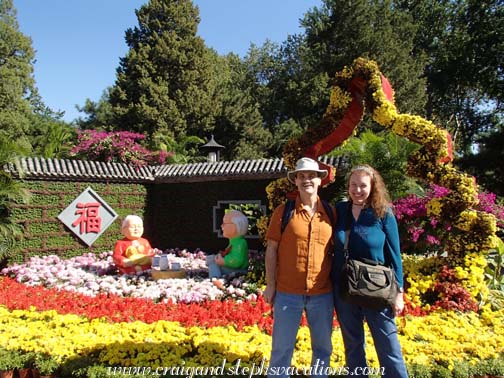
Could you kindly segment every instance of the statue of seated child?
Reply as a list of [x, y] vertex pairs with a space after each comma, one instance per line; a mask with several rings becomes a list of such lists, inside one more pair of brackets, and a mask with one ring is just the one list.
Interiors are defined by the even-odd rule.
[[248, 244], [244, 236], [248, 231], [248, 219], [244, 214], [236, 210], [231, 210], [225, 214], [221, 225], [223, 236], [229, 239], [229, 243], [225, 250], [215, 255], [208, 255], [206, 259], [209, 270], [209, 278], [220, 278], [222, 275], [236, 272], [241, 273], [247, 273], [248, 269]]
[[152, 261], [152, 256], [155, 254], [148, 240], [142, 237], [144, 229], [142, 220], [139, 216], [133, 215], [127, 215], [123, 221], [121, 229], [124, 238], [116, 242], [113, 254], [113, 259], [115, 264], [121, 273], [126, 274], [135, 274], [150, 269]]

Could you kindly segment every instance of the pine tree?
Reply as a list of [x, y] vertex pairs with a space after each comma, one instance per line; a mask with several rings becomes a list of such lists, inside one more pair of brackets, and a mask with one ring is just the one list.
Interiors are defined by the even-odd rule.
[[0, 0], [0, 135], [8, 139], [15, 140], [21, 145], [28, 147], [29, 143], [26, 137], [30, 127], [31, 104], [39, 101], [33, 74], [34, 51], [32, 47], [31, 39], [20, 32], [12, 0]]
[[222, 57], [215, 56], [214, 67], [214, 77], [217, 84], [216, 97], [219, 106], [216, 114], [214, 136], [226, 148], [221, 152], [222, 156], [228, 159], [255, 159], [267, 157], [273, 135], [263, 126], [263, 119], [259, 111], [257, 103], [251, 94], [246, 75], [246, 66], [237, 55], [229, 54], [228, 56]]
[[425, 57], [420, 53], [414, 54], [414, 40], [416, 33], [416, 26], [411, 15], [396, 8], [392, 0], [356, 0], [352, 1], [340, 0], [324, 0], [323, 6], [312, 10], [305, 15], [302, 24], [306, 29], [306, 53], [302, 58], [313, 73], [324, 72], [331, 78], [345, 66], [350, 65], [356, 57], [363, 57], [375, 60], [394, 88], [396, 101], [399, 111], [423, 115], [425, 100], [425, 80], [421, 78], [425, 61]]
[[196, 35], [199, 18], [198, 8], [194, 7], [191, 0], [151, 0], [137, 11], [138, 26], [126, 31], [126, 41], [130, 49], [126, 56], [121, 61], [115, 85], [110, 92], [110, 101], [115, 120], [113, 127], [117, 130], [126, 130], [144, 133], [150, 138], [157, 132], [176, 136], [180, 134], [203, 136], [213, 129], [213, 114], [215, 107], [212, 101], [214, 89], [210, 73], [211, 69], [207, 50], [202, 39]]

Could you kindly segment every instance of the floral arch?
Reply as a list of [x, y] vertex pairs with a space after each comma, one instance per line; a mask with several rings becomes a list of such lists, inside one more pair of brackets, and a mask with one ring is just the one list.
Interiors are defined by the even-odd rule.
[[[283, 155], [285, 164], [289, 169], [293, 169], [297, 160], [305, 155], [314, 159], [333, 150], [351, 136], [362, 118], [365, 107], [371, 113], [374, 121], [398, 135], [420, 144], [421, 148], [409, 157], [407, 172], [410, 176], [445, 187], [451, 191], [446, 197], [434, 198], [427, 205], [428, 215], [433, 215], [445, 220], [455, 228], [450, 234], [448, 244], [448, 257], [453, 265], [459, 265], [464, 261], [464, 254], [485, 251], [496, 245], [496, 220], [494, 215], [472, 209], [478, 203], [477, 187], [474, 177], [458, 171], [452, 164], [453, 159], [451, 137], [447, 131], [418, 116], [399, 113], [394, 105], [393, 90], [386, 77], [382, 75], [376, 62], [359, 58], [349, 67], [336, 74], [335, 83], [332, 88], [328, 107], [320, 123], [309, 129], [298, 138], [290, 140], [284, 148]], [[270, 209], [274, 209], [296, 188], [284, 178], [271, 183], [267, 188]], [[321, 185], [327, 185], [335, 179], [335, 168], [318, 163], [330, 171], [329, 175]]]

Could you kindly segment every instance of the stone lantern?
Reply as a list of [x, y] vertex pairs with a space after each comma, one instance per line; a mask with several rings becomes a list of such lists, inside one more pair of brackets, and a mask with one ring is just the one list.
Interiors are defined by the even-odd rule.
[[218, 162], [220, 159], [220, 150], [226, 148], [216, 142], [213, 135], [211, 135], [211, 137], [209, 141], [204, 145], [199, 148], [206, 149], [208, 152], [208, 162], [212, 163], [214, 162]]

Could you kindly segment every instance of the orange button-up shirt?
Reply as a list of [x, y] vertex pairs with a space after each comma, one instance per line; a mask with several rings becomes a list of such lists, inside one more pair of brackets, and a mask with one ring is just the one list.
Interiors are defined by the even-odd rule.
[[282, 234], [281, 231], [281, 222], [285, 205], [281, 205], [274, 210], [267, 233], [265, 238], [278, 242], [276, 273], [276, 290], [287, 293], [307, 295], [324, 294], [332, 291], [332, 285], [330, 277], [333, 243], [331, 222], [320, 199], [317, 200], [317, 210], [312, 218], [302, 206], [301, 199], [297, 196], [294, 213]]

